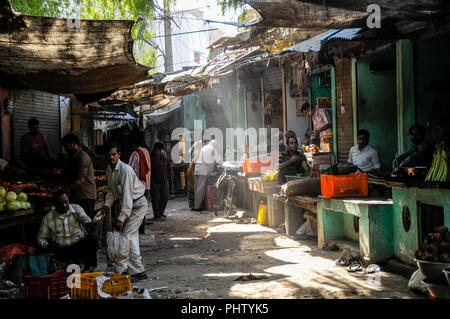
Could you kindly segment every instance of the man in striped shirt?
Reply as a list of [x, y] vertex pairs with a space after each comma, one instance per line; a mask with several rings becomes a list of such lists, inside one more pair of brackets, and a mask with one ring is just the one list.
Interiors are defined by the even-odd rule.
[[69, 263], [82, 263], [84, 266], [84, 270], [92, 270], [97, 267], [97, 247], [95, 237], [88, 235], [86, 228], [92, 228], [92, 221], [86, 214], [81, 206], [74, 204], [70, 204], [67, 194], [63, 191], [59, 191], [52, 194], [53, 203], [55, 207], [44, 217], [38, 235], [38, 242], [41, 247], [55, 254], [56, 259], [62, 261]]

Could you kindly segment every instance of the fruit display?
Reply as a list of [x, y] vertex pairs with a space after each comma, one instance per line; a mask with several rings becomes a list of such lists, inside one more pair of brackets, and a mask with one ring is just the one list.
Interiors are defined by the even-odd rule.
[[312, 144], [308, 146], [303, 146], [303, 148], [302, 148], [304, 152], [309, 152], [314, 153], [312, 154], [319, 153], [320, 151], [320, 147], [314, 144]]
[[31, 205], [28, 201], [27, 203], [28, 198], [27, 194], [22, 192], [18, 194], [14, 192], [10, 191], [6, 193], [4, 197], [0, 195], [0, 211], [4, 211], [6, 210], [11, 211], [15, 211], [23, 209], [31, 209]]
[[440, 143], [440, 144], [436, 146], [436, 149], [433, 155], [432, 165], [424, 181], [439, 182], [450, 182], [449, 165], [449, 158], [447, 152], [445, 151], [445, 147], [444, 143]]
[[432, 233], [428, 234], [422, 245], [416, 253], [416, 258], [420, 260], [435, 262], [450, 263], [450, 232], [446, 226], [441, 226], [435, 228]]
[[278, 179], [279, 170], [271, 171], [273, 170], [268, 170], [265, 174], [261, 175], [261, 181], [265, 182], [272, 181], [277, 181]]

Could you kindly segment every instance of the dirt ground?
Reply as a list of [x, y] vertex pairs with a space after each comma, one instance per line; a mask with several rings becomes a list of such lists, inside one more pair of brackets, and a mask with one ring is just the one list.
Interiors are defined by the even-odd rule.
[[[407, 290], [408, 279], [398, 275], [385, 272], [378, 273], [379, 277], [362, 272], [348, 273], [345, 267], [335, 265], [335, 260], [342, 256], [341, 252], [325, 251], [317, 247], [317, 239], [312, 238], [297, 240], [273, 229], [256, 224], [237, 222], [218, 217], [212, 212], [195, 212], [189, 210], [187, 198], [178, 198], [169, 201], [166, 211], [167, 220], [152, 220], [151, 207], [147, 216], [146, 234], [141, 236], [141, 254], [149, 279], [131, 285], [148, 288], [153, 299], [167, 299], [184, 298], [191, 299], [214, 298], [278, 298], [282, 299], [351, 298], [421, 298]], [[237, 277], [250, 274], [257, 276], [264, 275], [264, 278], [248, 281], [236, 281]], [[100, 253], [98, 271], [106, 271], [106, 259], [104, 253]]]

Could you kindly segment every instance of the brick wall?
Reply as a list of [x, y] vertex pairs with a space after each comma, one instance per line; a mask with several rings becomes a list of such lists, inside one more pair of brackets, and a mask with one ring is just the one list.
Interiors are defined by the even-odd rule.
[[347, 163], [348, 156], [350, 148], [353, 146], [353, 120], [352, 97], [352, 93], [351, 60], [349, 59], [334, 57], [335, 67], [336, 91], [336, 121], [337, 127], [336, 131], [337, 137], [337, 155], [339, 163]]

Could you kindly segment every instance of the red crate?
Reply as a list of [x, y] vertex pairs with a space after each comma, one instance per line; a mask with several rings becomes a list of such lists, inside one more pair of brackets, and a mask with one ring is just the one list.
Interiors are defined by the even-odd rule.
[[63, 270], [57, 270], [54, 274], [46, 276], [40, 277], [25, 276], [25, 299], [58, 299], [70, 293], [70, 290], [67, 284], [67, 279], [70, 274]]
[[321, 181], [321, 192], [323, 196], [327, 198], [346, 197], [364, 197], [368, 196], [368, 179], [367, 174], [359, 173], [356, 173], [348, 175], [320, 175]]

